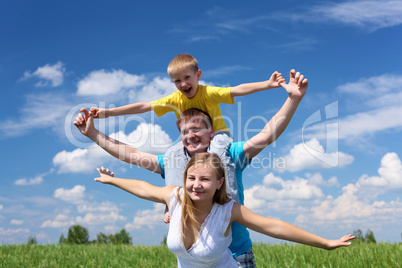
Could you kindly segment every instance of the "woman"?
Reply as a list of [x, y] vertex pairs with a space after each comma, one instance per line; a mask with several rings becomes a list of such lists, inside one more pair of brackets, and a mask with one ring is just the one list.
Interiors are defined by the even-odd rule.
[[191, 158], [186, 166], [184, 174], [184, 188], [171, 186], [165, 187], [157, 187], [143, 181], [113, 178], [113, 173], [104, 168], [98, 169], [100, 176], [94, 180], [104, 183], [113, 185], [144, 199], [166, 204], [169, 208], [171, 214], [167, 245], [172, 252], [177, 255], [179, 267], [238, 267], [228, 247], [232, 238], [230, 227], [232, 222], [237, 222], [253, 230], [269, 236], [330, 250], [338, 247], [351, 245], [348, 241], [354, 239], [354, 236], [347, 235], [338, 240], [328, 240], [315, 235], [282, 221], [259, 216], [240, 204], [228, 199], [226, 191], [224, 168], [218, 156], [210, 153], [201, 153]]

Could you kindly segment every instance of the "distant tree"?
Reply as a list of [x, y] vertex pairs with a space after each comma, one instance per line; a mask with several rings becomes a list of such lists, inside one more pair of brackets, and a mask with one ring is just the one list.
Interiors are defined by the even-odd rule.
[[37, 244], [37, 241], [36, 236], [29, 236], [27, 243], [29, 245], [33, 245]]
[[101, 232], [98, 234], [97, 235], [97, 241], [96, 239], [95, 243], [100, 244], [109, 244], [110, 242], [110, 235], [107, 235]]
[[128, 232], [124, 229], [123, 228], [120, 232], [110, 236], [110, 239], [111, 243], [116, 244], [131, 244], [132, 240], [132, 238], [130, 237]]
[[376, 239], [375, 239], [373, 231], [372, 232], [369, 228], [367, 231], [365, 235], [363, 237], [363, 232], [359, 229], [357, 230], [355, 230], [352, 235], [356, 236], [355, 241], [358, 242], [372, 243], [376, 243]]
[[79, 225], [74, 225], [70, 227], [68, 231], [67, 241], [65, 241], [69, 244], [87, 244], [89, 241], [89, 236], [88, 231], [86, 228]]
[[364, 238], [366, 242], [372, 243], [376, 243], [376, 239], [375, 239], [373, 231], [372, 232], [369, 228], [366, 233]]
[[353, 231], [352, 235], [356, 237], [354, 240], [357, 242], [364, 242], [363, 231], [362, 233], [361, 229], [356, 229], [358, 230]]
[[62, 233], [59, 239], [59, 245], [62, 245], [67, 243], [67, 239], [65, 238], [63, 234]]

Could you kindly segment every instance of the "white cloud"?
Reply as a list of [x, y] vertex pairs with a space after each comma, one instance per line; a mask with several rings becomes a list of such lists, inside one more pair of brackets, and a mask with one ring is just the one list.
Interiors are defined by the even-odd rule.
[[20, 228], [16, 229], [12, 229], [8, 228], [9, 229], [5, 229], [1, 227], [0, 228], [0, 235], [3, 236], [10, 236], [23, 233], [23, 234], [27, 234], [31, 232], [30, 231], [29, 229]]
[[[338, 86], [337, 90], [342, 93], [354, 94], [362, 98], [370, 98], [370, 101], [375, 96], [376, 100], [373, 104], [383, 106], [385, 102], [379, 102], [378, 104], [377, 98], [381, 97], [390, 93], [400, 95], [400, 89], [402, 85], [402, 76], [388, 74], [372, 77], [359, 79], [359, 81], [347, 83], [343, 85]], [[400, 97], [392, 103], [386, 103], [387, 104], [393, 104], [400, 103], [401, 98]], [[390, 101], [395, 98], [389, 98]]]
[[332, 177], [326, 181], [325, 181], [320, 173], [316, 173], [312, 174], [308, 173], [306, 174], [306, 178], [308, 178], [308, 182], [313, 185], [321, 186], [334, 187], [339, 187], [340, 185], [336, 176]]
[[[337, 118], [331, 122], [326, 122], [310, 126], [302, 130], [304, 139], [315, 139], [323, 140], [331, 138], [348, 142], [361, 142], [362, 138], [374, 136], [374, 134], [388, 130], [398, 130], [402, 128], [402, 117], [394, 115], [402, 113], [402, 107], [400, 104], [402, 101], [402, 94], [401, 90], [402, 84], [402, 76], [386, 74], [384, 75], [361, 79], [359, 81], [345, 84], [337, 87], [338, 92], [348, 94], [348, 100], [352, 101], [351, 107], [357, 107], [360, 111], [364, 108], [372, 109], [366, 111], [353, 114], [343, 118]], [[328, 124], [338, 124], [337, 128], [328, 128]], [[358, 106], [354, 105], [359, 102]]]
[[328, 226], [331, 224], [350, 226], [354, 224], [365, 225], [372, 225], [379, 220], [389, 222], [389, 223], [402, 221], [402, 204], [398, 198], [389, 202], [378, 200], [379, 195], [402, 190], [402, 165], [398, 156], [394, 153], [388, 153], [381, 159], [381, 166], [378, 171], [380, 176], [375, 176], [369, 177], [365, 174], [358, 180], [356, 184], [349, 184], [342, 188], [342, 194], [338, 197], [327, 196], [325, 200], [318, 203], [318, 205], [312, 207], [309, 212], [298, 215], [296, 222], [300, 224], [311, 225], [324, 225]]
[[334, 224], [338, 226], [342, 225], [359, 224], [359, 229], [363, 225], [371, 225], [381, 218], [381, 221], [394, 222], [400, 222], [402, 219], [402, 203], [397, 199], [394, 201], [387, 202], [383, 201], [376, 201], [370, 202], [369, 200], [359, 197], [361, 189], [358, 185], [349, 184], [343, 188], [343, 194], [336, 198], [329, 196], [317, 206], [313, 207], [309, 213], [300, 214], [296, 219], [296, 224], [315, 225], [322, 225], [329, 226], [330, 224]]
[[362, 187], [375, 187], [374, 192], [381, 193], [388, 191], [402, 191], [402, 166], [401, 161], [396, 153], [386, 153], [381, 160], [381, 166], [378, 171], [380, 176], [372, 176], [364, 175], [358, 179], [357, 184]]
[[54, 197], [62, 200], [65, 201], [73, 203], [77, 203], [82, 202], [82, 200], [85, 196], [85, 186], [77, 185], [72, 188], [73, 189], [68, 189], [60, 188], [56, 189], [54, 193]]
[[64, 150], [56, 154], [53, 160], [53, 165], [58, 168], [58, 173], [67, 173], [71, 172], [74, 173], [78, 172], [89, 173], [94, 172], [97, 167], [99, 167], [105, 163], [108, 158], [111, 158], [111, 156], [99, 147], [93, 147], [88, 149], [76, 149], [71, 152], [68, 152]]
[[144, 76], [133, 75], [129, 74], [122, 70], [114, 70], [110, 72], [103, 70], [98, 70], [92, 72], [86, 77], [77, 83], [78, 89], [77, 94], [83, 96], [91, 95], [95, 95], [99, 96], [119, 93], [119, 92], [123, 90], [135, 88], [144, 84]]
[[108, 223], [113, 223], [119, 221], [124, 221], [127, 219], [123, 216], [118, 214], [118, 212], [111, 211], [109, 214], [89, 213], [88, 213], [83, 217], [79, 217], [81, 216], [76, 217], [76, 222], [80, 224], [91, 225], [96, 225]]
[[402, 2], [395, 0], [379, 0], [375, 1], [351, 1], [340, 3], [328, 3], [313, 7], [312, 8], [312, 12], [313, 16], [310, 16], [309, 20], [313, 19], [317, 20], [318, 19], [333, 20], [342, 23], [366, 28], [373, 31], [383, 28], [390, 27], [402, 24]]
[[135, 130], [128, 135], [126, 135], [121, 131], [112, 134], [109, 136], [132, 146], [144, 152], [153, 153], [162, 153], [168, 149], [172, 145], [172, 141], [169, 136], [166, 132], [162, 130], [161, 126], [148, 123], [140, 123]]
[[139, 90], [129, 90], [129, 101], [134, 103], [135, 102], [148, 102], [159, 99], [165, 97], [169, 95], [177, 90], [170, 78], [166, 77], [154, 77], [151, 81], [147, 81], [143, 87]]
[[270, 173], [265, 176], [261, 185], [255, 185], [250, 189], [245, 189], [245, 206], [251, 209], [258, 210], [262, 209], [264, 207], [270, 207], [271, 204], [279, 200], [294, 201], [299, 202], [305, 200], [311, 200], [320, 199], [324, 197], [321, 189], [317, 185], [313, 184], [308, 180], [297, 177], [293, 180], [284, 180], [280, 177], [276, 177], [273, 173]]
[[21, 225], [24, 223], [22, 222], [24, 221], [20, 220], [13, 219], [9, 222], [13, 225]]
[[[292, 172], [297, 171], [304, 169], [318, 168], [322, 168], [341, 167], [352, 163], [354, 159], [353, 156], [347, 154], [339, 151], [330, 153], [325, 152], [324, 147], [320, 144], [318, 140], [314, 138], [306, 142], [295, 145], [290, 151], [288, 155], [284, 156], [285, 161], [285, 165], [282, 165], [283, 159], [275, 159], [273, 167], [277, 170], [282, 171], [287, 170]], [[276, 163], [277, 161], [281, 161], [281, 164]]]
[[43, 222], [41, 226], [41, 228], [63, 228], [68, 227], [75, 224], [73, 221], [70, 221], [66, 222], [54, 220], [55, 221], [50, 220], [46, 220], [48, 221]]
[[[114, 158], [98, 146], [97, 145], [88, 149], [82, 149], [78, 148], [71, 152], [63, 151], [57, 153], [53, 159], [53, 164], [58, 167], [58, 173], [79, 172], [91, 173], [98, 167], [105, 164], [108, 161], [114, 160]], [[172, 141], [167, 133], [162, 130], [161, 126], [152, 124], [140, 123], [135, 130], [128, 135], [125, 135], [122, 131], [110, 134], [110, 137], [120, 141], [144, 152], [159, 154], [164, 152], [172, 145]]]
[[117, 205], [109, 201], [105, 201], [100, 203], [82, 204], [78, 204], [77, 206], [77, 210], [79, 213], [96, 212], [107, 212], [112, 211], [116, 212], [120, 210], [119, 209]]
[[46, 220], [46, 221], [42, 223], [41, 228], [63, 228], [68, 227], [75, 224], [75, 222], [68, 216], [64, 214], [58, 214], [55, 218], [54, 220]]
[[43, 173], [38, 175], [33, 178], [25, 179], [27, 178], [22, 178], [15, 181], [14, 184], [17, 185], [25, 186], [32, 185], [42, 184], [44, 180], [43, 178], [47, 175], [53, 172], [54, 170], [55, 169], [51, 169], [49, 172]]
[[19, 179], [14, 182], [15, 185], [20, 185], [24, 186], [31, 185], [42, 184], [43, 182], [43, 177], [41, 176], [36, 176], [36, 177], [28, 179], [25, 178]]
[[27, 95], [27, 101], [19, 112], [21, 115], [19, 119], [10, 119], [0, 121], [0, 132], [3, 137], [14, 137], [21, 136], [34, 129], [56, 129], [61, 132], [63, 129], [64, 116], [65, 116], [70, 107], [66, 98], [63, 94], [55, 93], [48, 93], [44, 94]]
[[4, 209], [3, 208], [3, 205], [1, 203], [0, 205], [0, 210]]
[[164, 217], [165, 205], [158, 203], [154, 203], [154, 209], [152, 210], [141, 210], [137, 211], [132, 223], [130, 223], [126, 224], [124, 228], [128, 230], [128, 231], [136, 229], [139, 229], [145, 226], [151, 229], [152, 229], [156, 226], [163, 226], [164, 224], [163, 219]]
[[57, 62], [57, 63], [53, 65], [47, 64], [46, 65], [42, 67], [38, 67], [37, 71], [32, 72], [26, 71], [22, 80], [25, 80], [32, 77], [37, 77], [41, 79], [42, 80], [35, 85], [39, 87], [46, 86], [47, 86], [50, 81], [53, 87], [59, 86], [63, 83], [64, 75], [65, 71], [64, 64], [60, 62]]

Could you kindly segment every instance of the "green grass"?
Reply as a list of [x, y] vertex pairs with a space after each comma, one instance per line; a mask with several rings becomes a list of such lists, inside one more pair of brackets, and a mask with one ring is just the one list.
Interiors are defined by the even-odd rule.
[[352, 243], [351, 247], [337, 249], [332, 251], [328, 251], [303, 245], [291, 245], [287, 244], [283, 245], [274, 245], [258, 244], [253, 246], [257, 267], [344, 267], [358, 267], [367, 268], [372, 267], [378, 268], [393, 267], [391, 268], [401, 267], [402, 257], [402, 244], [375, 243]]
[[[176, 258], [165, 246], [96, 245], [92, 246], [64, 245], [5, 245], [0, 247], [0, 267], [159, 267], [177, 267]], [[328, 251], [301, 245], [275, 245], [257, 244], [253, 246], [257, 267], [365, 267], [401, 267], [402, 253], [402, 244], [393, 244], [381, 243], [375, 244], [355, 243], [347, 248], [342, 248], [332, 251]]]

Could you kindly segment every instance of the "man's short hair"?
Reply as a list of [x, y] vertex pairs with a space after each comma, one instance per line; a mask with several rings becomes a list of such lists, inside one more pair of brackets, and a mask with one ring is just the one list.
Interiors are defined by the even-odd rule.
[[192, 120], [196, 120], [196, 119], [200, 120], [205, 123], [204, 124], [206, 128], [210, 128], [213, 127], [212, 120], [208, 113], [196, 108], [191, 108], [187, 110], [183, 112], [182, 112], [176, 123], [177, 127], [179, 130], [180, 132], [180, 126], [182, 122], [187, 122]]
[[196, 59], [192, 56], [190, 54], [184, 53], [178, 55], [171, 60], [168, 66], [167, 70], [168, 74], [172, 77], [174, 75], [178, 72], [184, 69], [190, 69], [194, 70], [195, 74], [198, 70], [198, 63]]

